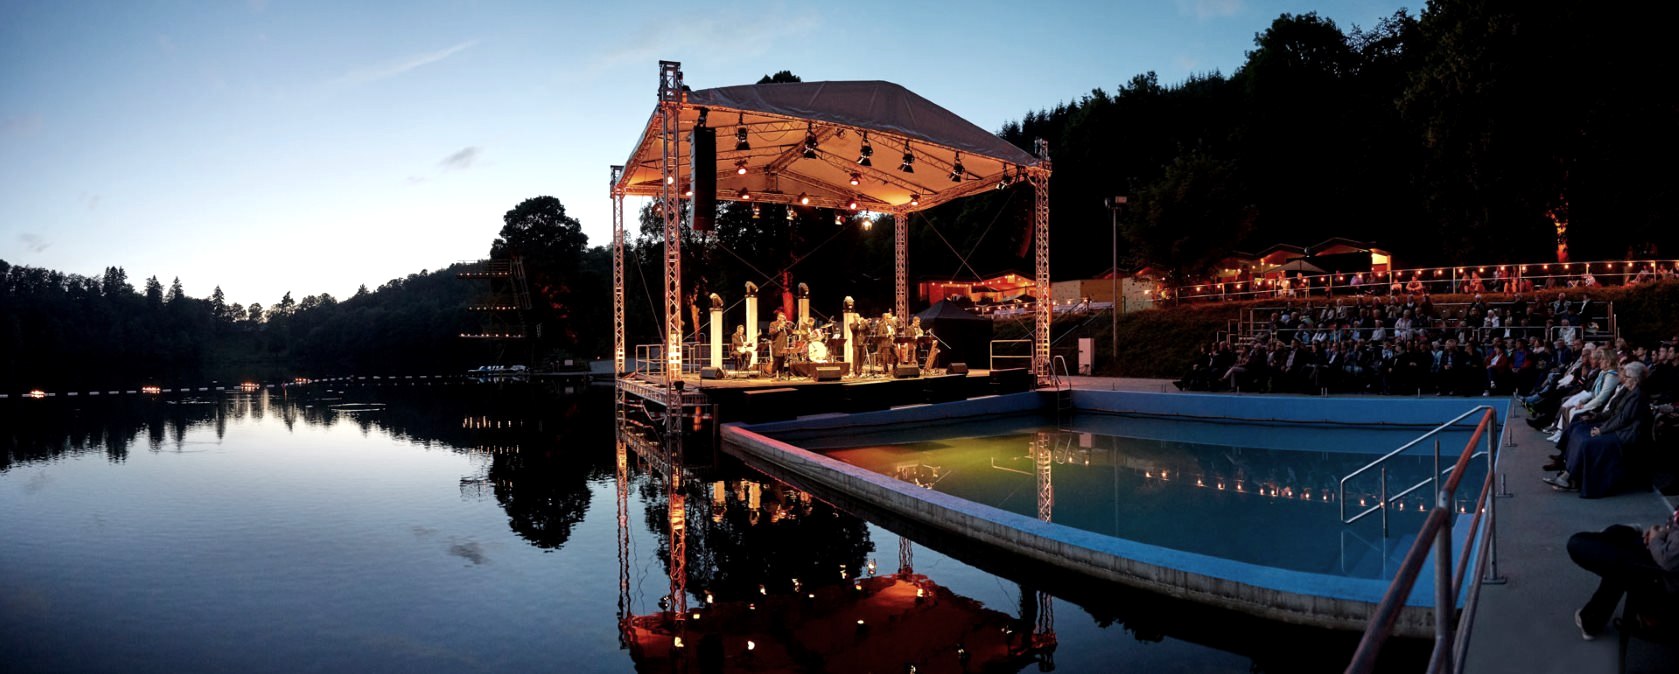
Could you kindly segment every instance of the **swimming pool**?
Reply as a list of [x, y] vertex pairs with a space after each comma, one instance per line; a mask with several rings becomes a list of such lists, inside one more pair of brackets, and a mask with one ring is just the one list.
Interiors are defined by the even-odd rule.
[[[1311, 398], [1079, 392], [1074, 397], [1079, 413], [1057, 421], [1045, 413], [1045, 394], [1026, 394], [953, 404], [725, 429], [725, 444], [915, 520], [1079, 572], [1286, 620], [1336, 627], [1358, 627], [1381, 595], [1415, 536], [1432, 489], [1426, 486], [1389, 511], [1389, 531], [1384, 536], [1379, 514], [1350, 525], [1341, 524], [1340, 478], [1475, 404], [1460, 400]], [[1434, 468], [1431, 442], [1388, 464], [1390, 495], [1425, 478]], [[1421, 630], [1431, 618], [1431, 571], [1425, 570], [1409, 601], [1413, 615], [1402, 620], [1401, 632]], [[1357, 512], [1378, 499], [1379, 478], [1373, 473], [1348, 483], [1347, 512]], [[1486, 469], [1483, 461], [1471, 462], [1454, 509], [1467, 513]], [[1450, 465], [1474, 429], [1466, 424], [1441, 434], [1442, 463]], [[1456, 550], [1468, 539], [1466, 516], [1455, 527]]]

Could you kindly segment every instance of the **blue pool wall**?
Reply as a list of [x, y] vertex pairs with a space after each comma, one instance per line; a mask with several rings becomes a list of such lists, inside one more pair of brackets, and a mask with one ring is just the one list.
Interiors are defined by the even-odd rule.
[[[956, 423], [966, 419], [1038, 413], [1051, 409], [1052, 394], [1039, 392], [1007, 395], [849, 415], [826, 415], [754, 425], [728, 424], [723, 429], [726, 448], [904, 516], [1036, 559], [1146, 589], [1286, 621], [1344, 629], [1359, 629], [1389, 586], [1388, 580], [1350, 578], [1267, 567], [1110, 537], [1039, 520], [915, 486], [790, 444], [799, 437], [877, 429]], [[1479, 404], [1493, 404], [1502, 423], [1508, 400], [1287, 397], [1076, 391], [1071, 394], [1078, 411], [1271, 423], [1323, 423], [1433, 427]], [[1421, 572], [1396, 629], [1400, 634], [1427, 635], [1432, 628], [1433, 580], [1432, 561]], [[1459, 516], [1454, 527], [1454, 557], [1468, 534], [1469, 517]], [[1415, 537], [1410, 532], [1393, 532], [1395, 536]]]

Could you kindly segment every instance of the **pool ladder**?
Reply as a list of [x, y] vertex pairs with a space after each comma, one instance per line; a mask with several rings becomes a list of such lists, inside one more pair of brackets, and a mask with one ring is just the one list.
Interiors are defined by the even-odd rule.
[[1065, 430], [1066, 420], [1074, 410], [1071, 392], [1070, 376], [1065, 359], [1059, 355], [1052, 357], [1050, 372], [1050, 381], [1054, 391], [1056, 406], [1057, 429]]

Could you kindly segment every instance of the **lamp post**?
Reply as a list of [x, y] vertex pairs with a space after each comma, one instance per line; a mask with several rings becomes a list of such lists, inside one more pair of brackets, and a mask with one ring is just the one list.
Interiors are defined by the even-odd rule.
[[1111, 356], [1117, 369], [1118, 350], [1117, 325], [1120, 308], [1119, 282], [1117, 272], [1117, 213], [1127, 202], [1127, 197], [1122, 195], [1108, 198], [1104, 200], [1104, 205], [1109, 208], [1111, 214], [1112, 232], [1112, 258], [1110, 270], [1110, 284], [1111, 288], [1110, 305], [1110, 311], [1112, 320], [1110, 337], [1111, 343]]

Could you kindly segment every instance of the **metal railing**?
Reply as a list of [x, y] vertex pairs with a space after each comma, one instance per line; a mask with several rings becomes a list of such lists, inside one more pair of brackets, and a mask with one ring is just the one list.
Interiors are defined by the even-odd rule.
[[[1433, 484], [1438, 491], [1439, 478], [1456, 470], [1455, 465], [1442, 472], [1440, 468], [1440, 446], [1437, 438], [1434, 444], [1434, 468], [1430, 476], [1396, 494], [1389, 496], [1388, 491], [1387, 462], [1426, 440], [1452, 428], [1465, 419], [1475, 414], [1496, 412], [1495, 408], [1489, 405], [1479, 405], [1440, 425], [1341, 478], [1338, 487], [1338, 496], [1340, 515], [1343, 524], [1352, 524], [1377, 511], [1381, 511], [1383, 537], [1388, 535], [1388, 506], [1413, 493], [1424, 486]], [[1346, 513], [1347, 505], [1346, 491], [1348, 482], [1367, 472], [1380, 469], [1378, 497], [1377, 503], [1349, 518]], [[1489, 452], [1474, 453], [1472, 458], [1487, 454], [1489, 458], [1488, 471], [1492, 471]]]
[[[1499, 428], [1495, 409], [1483, 405], [1449, 422], [1448, 426], [1480, 410], [1482, 417], [1451, 470], [1445, 485], [1437, 491], [1435, 507], [1428, 512], [1416, 539], [1371, 618], [1346, 672], [1356, 674], [1373, 671], [1382, 645], [1390, 635], [1432, 547], [1435, 557], [1434, 645], [1427, 672], [1460, 672], [1467, 649], [1482, 583], [1498, 582], [1496, 562], [1496, 498], [1493, 493]], [[1474, 511], [1464, 548], [1454, 564], [1451, 546], [1452, 525], [1455, 514], [1451, 506], [1455, 492], [1471, 459], [1482, 454], [1473, 450], [1485, 439], [1488, 468]], [[1475, 536], [1479, 535], [1482, 554], [1478, 557], [1475, 574], [1461, 616], [1456, 609], [1456, 598], [1461, 595], [1470, 552], [1475, 548]], [[1385, 461], [1391, 454], [1371, 465]]]
[[[989, 345], [989, 355], [988, 368], [993, 370], [1000, 369], [997, 365], [999, 360], [1010, 361], [1025, 361], [1025, 367], [1030, 368], [1033, 356], [1031, 352], [1033, 345], [1033, 340], [1027, 339], [1015, 339], [997, 340], [993, 339]], [[998, 353], [998, 345], [1024, 345], [1028, 353], [1020, 354]]]
[[[1537, 292], [1645, 283], [1679, 276], [1679, 260], [1606, 261], [1430, 267], [1387, 271], [1320, 273], [1289, 276], [1286, 283], [1280, 278], [1261, 277], [1202, 282], [1161, 289], [1162, 298], [1182, 302], [1245, 300], [1263, 298], [1320, 298], [1358, 294], [1427, 294]], [[1354, 277], [1361, 279], [1357, 286], [1352, 282]]]

